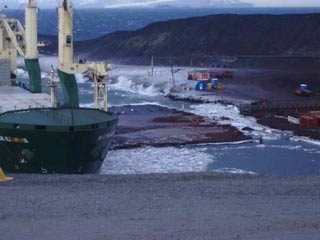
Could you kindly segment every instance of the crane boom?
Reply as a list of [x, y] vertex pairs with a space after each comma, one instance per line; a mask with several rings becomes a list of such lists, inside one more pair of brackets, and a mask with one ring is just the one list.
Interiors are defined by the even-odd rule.
[[[16, 23], [20, 21], [16, 20], [13, 19], [11, 20], [6, 19], [3, 19], [3, 24], [6, 31], [11, 41], [15, 48], [18, 52], [20, 55], [24, 57], [25, 54], [23, 49], [23, 45], [17, 41], [17, 35], [21, 35], [21, 32], [17, 32], [15, 31], [16, 27]], [[10, 21], [10, 25], [9, 23]], [[21, 27], [21, 24], [20, 25]]]

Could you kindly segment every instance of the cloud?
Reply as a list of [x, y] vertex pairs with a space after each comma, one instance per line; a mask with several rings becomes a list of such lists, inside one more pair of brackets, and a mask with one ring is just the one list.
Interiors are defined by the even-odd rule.
[[153, 5], [160, 4], [169, 3], [173, 1], [174, 0], [142, 0], [138, 1], [136, 0], [134, 1], [119, 1], [119, 3], [111, 4], [109, 3], [104, 5], [105, 8], [113, 8], [130, 7], [148, 7]]
[[318, 0], [245, 0], [248, 2], [252, 3], [257, 7], [320, 7], [320, 1]]

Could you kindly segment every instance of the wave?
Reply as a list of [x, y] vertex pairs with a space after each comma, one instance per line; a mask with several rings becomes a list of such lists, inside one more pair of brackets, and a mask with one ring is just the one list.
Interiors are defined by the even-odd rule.
[[[117, 107], [134, 106], [143, 106], [150, 105], [157, 106], [161, 107], [168, 108], [166, 105], [160, 104], [156, 102], [143, 102], [139, 103], [132, 103], [128, 104], [130, 103], [118, 104], [110, 104], [109, 102], [108, 106], [109, 108], [112, 107]], [[94, 107], [94, 103], [81, 103], [80, 106], [86, 108], [90, 108]]]
[[305, 137], [295, 136], [290, 139], [293, 141], [298, 142], [300, 141], [315, 145], [320, 146], [320, 142], [319, 140], [315, 140], [308, 137]]
[[243, 169], [231, 168], [223, 168], [219, 169], [212, 170], [213, 172], [222, 173], [226, 173], [239, 174], [243, 174], [258, 175], [257, 173], [251, 171], [241, 170]]
[[256, 119], [252, 117], [248, 117], [241, 115], [239, 110], [236, 106], [232, 105], [225, 105], [218, 103], [211, 103], [207, 104], [191, 105], [192, 113], [209, 118], [209, 119], [217, 121], [220, 124], [226, 124], [231, 125], [235, 127], [242, 132], [242, 128], [249, 127], [254, 131], [246, 133], [251, 136], [256, 138], [262, 136], [266, 140], [275, 140], [280, 138], [282, 132], [279, 130], [275, 130], [268, 127], [263, 126], [257, 123]]
[[[251, 143], [254, 141], [252, 140], [243, 140], [243, 141], [227, 142], [212, 143], [196, 144], [196, 146], [223, 146], [227, 145], [225, 146], [239, 145]], [[242, 148], [242, 147], [239, 147], [238, 149]], [[245, 148], [247, 147], [243, 147], [244, 148]]]
[[160, 84], [150, 84], [149, 82], [145, 81], [143, 82], [138, 79], [132, 80], [133, 79], [126, 76], [118, 76], [116, 82], [109, 84], [110, 89], [113, 90], [121, 90], [141, 95], [142, 96], [147, 96], [152, 97], [160, 95], [163, 95], [164, 91], [165, 88]]

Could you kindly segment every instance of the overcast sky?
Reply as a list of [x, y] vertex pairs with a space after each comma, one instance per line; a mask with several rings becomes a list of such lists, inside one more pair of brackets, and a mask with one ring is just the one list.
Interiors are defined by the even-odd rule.
[[263, 7], [267, 6], [272, 7], [282, 7], [280, 6], [289, 7], [309, 7], [316, 6], [320, 7], [320, 0], [246, 0], [244, 1], [249, 2], [255, 4], [255, 6], [259, 7]]
[[[90, 3], [97, 7], [102, 7], [115, 5], [134, 6], [147, 6], [151, 3], [162, 2], [171, 2], [178, 1], [179, 5], [184, 4], [191, 1], [181, 0], [71, 0], [77, 6], [86, 6], [86, 4]], [[239, 0], [241, 1], [254, 4], [255, 7], [320, 7], [320, 0]], [[15, 7], [27, 2], [27, 0], [0, 0], [0, 5], [4, 5], [7, 4], [10, 8]], [[60, 0], [38, 0], [38, 5], [43, 8], [48, 7], [55, 7]], [[196, 4], [197, 0], [192, 1], [194, 6]], [[222, 1], [218, 0], [216, 1]]]

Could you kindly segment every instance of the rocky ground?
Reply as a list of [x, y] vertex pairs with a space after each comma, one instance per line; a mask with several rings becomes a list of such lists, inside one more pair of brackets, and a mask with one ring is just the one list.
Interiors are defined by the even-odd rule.
[[1, 205], [0, 218], [1, 239], [71, 239], [209, 239], [244, 239], [249, 240], [266, 239], [299, 240], [303, 239], [314, 240], [319, 239], [320, 229], [320, 177], [272, 177], [252, 175], [231, 175], [207, 173], [191, 173], [189, 174], [129, 175], [104, 176], [100, 175], [63, 176], [59, 175], [13, 175], [15, 180], [11, 182], [0, 183]]

